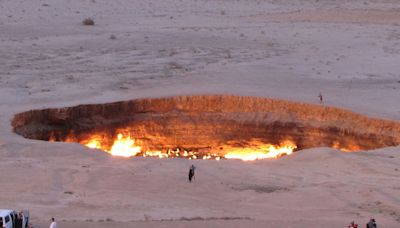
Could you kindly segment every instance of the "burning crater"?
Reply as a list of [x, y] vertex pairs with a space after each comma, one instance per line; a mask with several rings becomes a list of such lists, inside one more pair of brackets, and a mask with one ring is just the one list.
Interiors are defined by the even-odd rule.
[[349, 111], [336, 108], [263, 98], [217, 95], [211, 96], [184, 96], [154, 99], [141, 99], [103, 104], [95, 104], [53, 109], [33, 110], [17, 114], [11, 122], [16, 133], [30, 139], [51, 141], [76, 142], [92, 148], [97, 148], [114, 155], [127, 156], [185, 157], [191, 159], [208, 159], [235, 158], [246, 160], [252, 160], [264, 158], [274, 158], [291, 153], [295, 150], [316, 147], [331, 147], [351, 152], [400, 145], [400, 122], [369, 118]]

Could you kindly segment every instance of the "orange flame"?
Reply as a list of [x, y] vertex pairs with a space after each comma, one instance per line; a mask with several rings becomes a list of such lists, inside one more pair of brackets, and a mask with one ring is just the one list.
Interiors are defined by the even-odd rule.
[[231, 159], [240, 159], [244, 161], [250, 161], [254, 160], [272, 158], [276, 158], [280, 157], [284, 155], [289, 155], [293, 153], [293, 152], [297, 147], [293, 142], [289, 141], [286, 141], [281, 144], [282, 145], [276, 146], [270, 144], [262, 145], [257, 147], [239, 148], [233, 148], [227, 149], [227, 153], [223, 156], [226, 158]]
[[115, 140], [113, 145], [111, 148], [110, 153], [115, 156], [119, 156], [128, 157], [134, 156], [139, 153], [141, 152], [141, 147], [137, 146], [135, 146], [135, 141], [128, 136], [125, 138], [124, 139], [122, 134], [118, 134], [117, 139], [118, 140]]
[[90, 148], [95, 149], [100, 149], [108, 152], [112, 155], [114, 156], [131, 157], [136, 155], [141, 152], [141, 147], [135, 145], [135, 141], [129, 136], [125, 137], [120, 133], [117, 135], [117, 139], [115, 139], [113, 144], [110, 150], [108, 150], [104, 148], [101, 142], [102, 141], [100, 137], [94, 136], [86, 143], [84, 143], [84, 145]]
[[201, 153], [194, 151], [180, 150], [178, 147], [176, 150], [160, 151], [142, 151], [141, 147], [135, 144], [135, 140], [130, 137], [130, 135], [126, 136], [120, 133], [119, 133], [114, 141], [112, 147], [107, 149], [102, 143], [102, 137], [94, 135], [87, 141], [82, 144], [90, 148], [94, 148], [103, 150], [114, 156], [130, 157], [134, 156], [153, 157], [163, 158], [174, 157], [184, 157], [190, 159], [201, 159], [205, 160], [210, 159], [220, 160], [221, 158], [232, 159], [239, 159], [247, 161], [270, 158], [277, 158], [284, 155], [290, 155], [298, 147], [291, 141], [285, 141], [279, 145], [265, 144], [255, 141], [252, 142], [253, 146], [243, 148], [241, 147], [227, 147], [224, 149], [224, 153], [219, 152], [217, 153]]
[[334, 141], [332, 145], [330, 146], [333, 148], [340, 150], [344, 152], [350, 152], [361, 151], [361, 148], [357, 145], [350, 144], [345, 146], [342, 146], [338, 141]]

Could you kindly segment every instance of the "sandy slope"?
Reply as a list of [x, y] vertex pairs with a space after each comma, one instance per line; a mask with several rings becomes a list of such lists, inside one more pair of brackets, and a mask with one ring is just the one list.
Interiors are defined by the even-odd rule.
[[[0, 165], [1, 180], [0, 208], [29, 208], [35, 223], [44, 227], [51, 216], [65, 221], [63, 227], [129, 227], [133, 226], [154, 227], [205, 227], [244, 227], [248, 226], [271, 227], [341, 227], [353, 219], [363, 224], [373, 215], [383, 227], [398, 227], [400, 219], [399, 148], [388, 148], [377, 151], [350, 154], [322, 148], [299, 152], [295, 155], [278, 160], [247, 163], [236, 161], [196, 161], [198, 172], [195, 183], [187, 184], [186, 171], [190, 164], [189, 160], [127, 159], [110, 158], [101, 152], [88, 150], [78, 145], [45, 143], [26, 140], [12, 133], [9, 120], [17, 112], [38, 108], [103, 102], [144, 97], [154, 97], [184, 94], [223, 93], [269, 97], [316, 103], [318, 92], [322, 92], [328, 105], [347, 108], [364, 114], [396, 120], [400, 120], [400, 50], [398, 16], [399, 3], [395, 0], [375, 1], [244, 1], [172, 0], [158, 1], [98, 0], [44, 1], [0, 0]], [[93, 28], [80, 25], [85, 17], [94, 17], [96, 24]], [[106, 218], [127, 223], [105, 223]]]

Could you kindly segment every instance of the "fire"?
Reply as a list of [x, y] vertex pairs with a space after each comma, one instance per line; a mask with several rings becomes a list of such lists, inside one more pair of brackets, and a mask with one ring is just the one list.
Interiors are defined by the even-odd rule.
[[92, 149], [99, 148], [101, 148], [101, 143], [97, 141], [93, 140], [94, 141], [90, 141], [90, 142], [86, 144], [86, 146]]
[[92, 149], [100, 149], [102, 148], [101, 144], [101, 140], [97, 139], [98, 138], [94, 138], [92, 139], [87, 143], [84, 145]]
[[147, 151], [143, 153], [144, 158], [145, 157], [149, 156], [150, 157], [168, 158], [170, 156], [166, 153], [161, 152], [163, 151]]
[[129, 135], [125, 137], [124, 138], [123, 134], [119, 133], [113, 143], [113, 144], [110, 149], [108, 149], [104, 146], [103, 146], [101, 137], [94, 135], [88, 142], [84, 143], [83, 144], [88, 147], [94, 149], [100, 149], [105, 151], [109, 153], [114, 156], [131, 157], [136, 155], [140, 153], [141, 151], [141, 147], [135, 145], [135, 142]]
[[240, 159], [244, 161], [249, 161], [270, 158], [277, 158], [286, 155], [290, 155], [298, 147], [291, 141], [285, 141], [279, 145], [266, 144], [256, 141], [252, 141], [250, 147], [233, 147], [227, 146], [223, 151], [213, 152], [212, 151], [204, 152], [192, 151], [178, 148], [174, 149], [169, 149], [165, 151], [158, 150], [156, 151], [142, 151], [142, 147], [135, 144], [135, 140], [129, 135], [125, 136], [121, 133], [119, 133], [113, 143], [111, 147], [108, 148], [102, 144], [102, 138], [98, 135], [94, 135], [88, 140], [82, 144], [90, 148], [94, 148], [103, 150], [114, 156], [130, 157], [135, 156], [167, 158], [181, 157], [191, 159], [201, 159], [206, 160], [210, 159], [219, 160], [222, 158], [229, 159]]
[[278, 146], [273, 145], [269, 144], [263, 145], [253, 148], [233, 148], [227, 149], [227, 152], [224, 156], [225, 158], [230, 159], [240, 159], [244, 161], [250, 161], [254, 160], [272, 158], [276, 158], [280, 157], [284, 155], [289, 155], [293, 153], [293, 152], [297, 147], [293, 142], [289, 141], [285, 141], [285, 142]]
[[117, 138], [111, 148], [110, 153], [114, 156], [118, 156], [129, 157], [134, 156], [139, 153], [141, 152], [141, 147], [135, 145], [135, 141], [128, 136], [125, 139], [122, 134], [118, 134]]
[[361, 149], [358, 145], [350, 144], [345, 146], [341, 146], [339, 142], [336, 141], [335, 140], [331, 146], [333, 148], [340, 150], [344, 152], [350, 152], [361, 151]]

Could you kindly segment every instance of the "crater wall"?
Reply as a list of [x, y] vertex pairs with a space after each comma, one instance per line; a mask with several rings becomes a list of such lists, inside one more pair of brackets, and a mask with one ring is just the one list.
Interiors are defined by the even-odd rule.
[[28, 139], [62, 141], [83, 143], [93, 134], [100, 135], [105, 143], [111, 147], [113, 139], [118, 132], [125, 132], [131, 134], [143, 148], [160, 149], [181, 147], [194, 149], [217, 148], [225, 145], [234, 146], [245, 146], [257, 141], [263, 143], [278, 144], [285, 140], [290, 140], [296, 143], [298, 149], [317, 147], [332, 147], [350, 151], [367, 150], [390, 146], [400, 145], [400, 122], [367, 117], [347, 110], [331, 107], [264, 98], [223, 95], [204, 95], [202, 96], [184, 96], [150, 99], [139, 99], [111, 103], [82, 105], [71, 107], [37, 110], [33, 110], [17, 114], [12, 120], [12, 125], [15, 132]]

